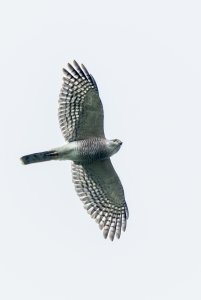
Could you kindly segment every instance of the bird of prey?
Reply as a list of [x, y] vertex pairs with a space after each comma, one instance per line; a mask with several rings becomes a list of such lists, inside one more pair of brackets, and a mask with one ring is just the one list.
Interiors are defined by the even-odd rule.
[[73, 65], [68, 63], [68, 68], [63, 70], [64, 74], [62, 87], [59, 98], [59, 107], [58, 114], [60, 127], [66, 142], [64, 146], [52, 149], [48, 151], [32, 154], [21, 157], [22, 164], [28, 164], [52, 160], [72, 160], [72, 173], [73, 181], [77, 193], [91, 217], [95, 219], [101, 229], [103, 229], [103, 235], [106, 239], [109, 235], [110, 241], [115, 237], [120, 239], [121, 231], [126, 231], [126, 225], [128, 217], [128, 209], [125, 200], [124, 191], [120, 180], [111, 163], [110, 157], [118, 151], [123, 143], [117, 139], [109, 140], [105, 138], [103, 121], [104, 117], [103, 108], [97, 85], [93, 77], [87, 70], [83, 64], [79, 65], [76, 61], [73, 61]]

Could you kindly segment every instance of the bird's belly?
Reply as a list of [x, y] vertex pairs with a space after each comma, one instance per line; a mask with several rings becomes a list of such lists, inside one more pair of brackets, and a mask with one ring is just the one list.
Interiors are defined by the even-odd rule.
[[79, 152], [77, 148], [78, 148], [77, 146], [77, 142], [71, 142], [57, 149], [59, 156], [59, 160], [70, 160], [77, 161], [79, 158]]

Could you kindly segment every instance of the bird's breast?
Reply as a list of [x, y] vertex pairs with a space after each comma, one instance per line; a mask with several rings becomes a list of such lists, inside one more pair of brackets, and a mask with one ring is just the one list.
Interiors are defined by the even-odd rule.
[[76, 161], [87, 163], [92, 161], [105, 159], [109, 157], [109, 152], [106, 144], [106, 140], [102, 138], [92, 138], [88, 139], [75, 142], [77, 143], [75, 151], [76, 153]]

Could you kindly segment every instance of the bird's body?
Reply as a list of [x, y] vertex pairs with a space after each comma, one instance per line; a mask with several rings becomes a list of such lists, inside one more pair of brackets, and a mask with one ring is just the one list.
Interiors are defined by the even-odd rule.
[[70, 160], [76, 162], [74, 163], [83, 164], [92, 163], [93, 161], [107, 159], [118, 151], [120, 147], [121, 143], [119, 140], [111, 141], [113, 140], [108, 140], [101, 138], [92, 137], [88, 139], [70, 142], [60, 147], [52, 149], [48, 151], [37, 153], [32, 154], [24, 156], [21, 159], [24, 164], [27, 164], [39, 162], [51, 160]]
[[105, 138], [103, 126], [103, 109], [96, 83], [94, 79], [82, 64], [82, 69], [74, 60], [74, 67], [68, 63], [69, 71], [64, 69], [63, 85], [61, 90], [59, 102], [59, 118], [60, 126], [66, 142], [63, 146], [46, 151], [23, 156], [21, 160], [24, 164], [28, 164], [52, 160], [72, 160], [72, 175], [76, 190], [85, 207], [91, 216], [95, 218], [103, 232], [105, 239], [108, 235], [112, 241], [115, 235], [118, 239], [121, 234], [121, 230], [125, 231], [128, 215], [128, 210], [125, 200], [123, 188], [119, 179], [110, 161], [110, 157], [120, 149], [122, 143], [119, 139], [109, 140]]

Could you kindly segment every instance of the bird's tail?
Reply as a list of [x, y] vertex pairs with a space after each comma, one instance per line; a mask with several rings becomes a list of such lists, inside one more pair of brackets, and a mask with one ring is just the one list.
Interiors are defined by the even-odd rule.
[[22, 156], [20, 159], [22, 163], [26, 165], [29, 164], [34, 163], [47, 161], [57, 159], [58, 155], [59, 154], [55, 151], [54, 150], [50, 151], [47, 151], [43, 152], [35, 153], [28, 155]]

